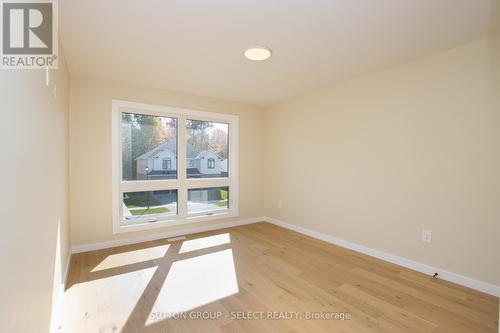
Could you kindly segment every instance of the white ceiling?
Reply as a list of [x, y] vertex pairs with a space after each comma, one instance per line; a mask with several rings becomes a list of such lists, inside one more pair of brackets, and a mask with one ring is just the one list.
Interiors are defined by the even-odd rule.
[[[317, 88], [410, 59], [455, 47], [491, 34], [500, 0], [198, 0], [60, 0], [62, 46], [66, 54], [71, 74], [75, 74], [232, 100], [259, 105], [270, 105]], [[273, 58], [264, 62], [251, 62], [243, 57], [244, 49], [255, 45], [265, 45], [273, 49]]]

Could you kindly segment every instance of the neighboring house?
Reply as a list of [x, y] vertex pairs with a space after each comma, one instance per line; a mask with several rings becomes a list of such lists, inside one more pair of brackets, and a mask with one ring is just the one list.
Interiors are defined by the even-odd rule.
[[225, 160], [221, 161], [221, 172], [226, 173], [227, 173], [228, 169], [228, 162], [226, 158]]
[[[160, 178], [162, 179], [175, 178], [177, 173], [176, 139], [171, 139], [157, 147], [136, 158], [137, 172], [137, 179], [142, 179], [151, 178], [156, 179]], [[188, 177], [197, 178], [206, 178], [216, 176], [227, 176], [227, 160], [224, 160], [214, 152], [208, 150], [200, 151], [191, 144], [187, 144], [186, 157], [186, 165]], [[146, 168], [149, 170], [146, 176]]]

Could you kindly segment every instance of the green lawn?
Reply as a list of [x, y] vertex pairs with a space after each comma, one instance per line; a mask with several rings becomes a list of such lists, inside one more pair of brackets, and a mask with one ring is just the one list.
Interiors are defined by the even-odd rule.
[[137, 208], [147, 206], [157, 206], [161, 204], [160, 202], [152, 197], [152, 195], [149, 195], [149, 199], [147, 193], [139, 192], [132, 192], [127, 194], [128, 198], [123, 200], [128, 209], [129, 208]]
[[225, 201], [220, 201], [215, 203], [215, 205], [219, 206], [224, 207], [228, 206], [228, 204], [227, 200], [223, 200]]
[[155, 208], [145, 209], [140, 209], [130, 210], [130, 213], [135, 216], [140, 215], [155, 214], [168, 212], [170, 211], [168, 208], [164, 207], [159, 207]]
[[228, 205], [228, 191], [226, 190], [220, 190], [220, 196], [223, 201], [216, 202], [215, 205], [222, 207], [227, 207]]

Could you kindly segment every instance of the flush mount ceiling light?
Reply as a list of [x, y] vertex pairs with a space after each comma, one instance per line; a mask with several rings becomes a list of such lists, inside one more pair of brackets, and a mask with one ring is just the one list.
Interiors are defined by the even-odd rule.
[[245, 57], [250, 60], [255, 61], [262, 61], [267, 59], [270, 58], [272, 53], [270, 49], [266, 47], [260, 46], [255, 46], [257, 47], [252, 47], [247, 49], [244, 53]]

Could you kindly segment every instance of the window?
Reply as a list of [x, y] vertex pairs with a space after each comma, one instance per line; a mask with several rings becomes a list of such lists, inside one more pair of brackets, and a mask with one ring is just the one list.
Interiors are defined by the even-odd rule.
[[213, 187], [215, 188], [210, 188], [188, 189], [188, 213], [194, 213], [201, 212], [212, 213], [217, 211], [224, 210], [228, 208], [228, 195], [229, 187]]
[[207, 161], [207, 168], [210, 169], [215, 169], [215, 160], [213, 158], [209, 158]]
[[123, 192], [123, 199], [124, 208], [123, 215], [123, 224], [134, 224], [134, 221], [146, 218], [150, 220], [155, 220], [177, 215], [177, 190], [161, 190], [159, 191]]
[[187, 173], [187, 178], [203, 178], [228, 177], [229, 173], [227, 160], [230, 158], [229, 149], [229, 124], [223, 122], [209, 121], [190, 118], [186, 120], [186, 133], [187, 137], [186, 158], [193, 161], [192, 167], [188, 162]]
[[123, 181], [138, 180], [165, 179], [173, 179], [177, 178], [176, 172], [166, 175], [163, 171], [165, 168], [163, 163], [167, 159], [177, 159], [177, 119], [173, 117], [165, 117], [140, 113], [122, 112], [120, 116], [121, 122], [121, 152], [122, 177]]
[[113, 126], [112, 130], [113, 164], [113, 229], [114, 233], [154, 228], [185, 223], [189, 223], [238, 215], [238, 143], [238, 116], [159, 106], [115, 100], [113, 104]]
[[167, 159], [162, 161], [162, 169], [165, 170], [171, 170], [171, 159]]

